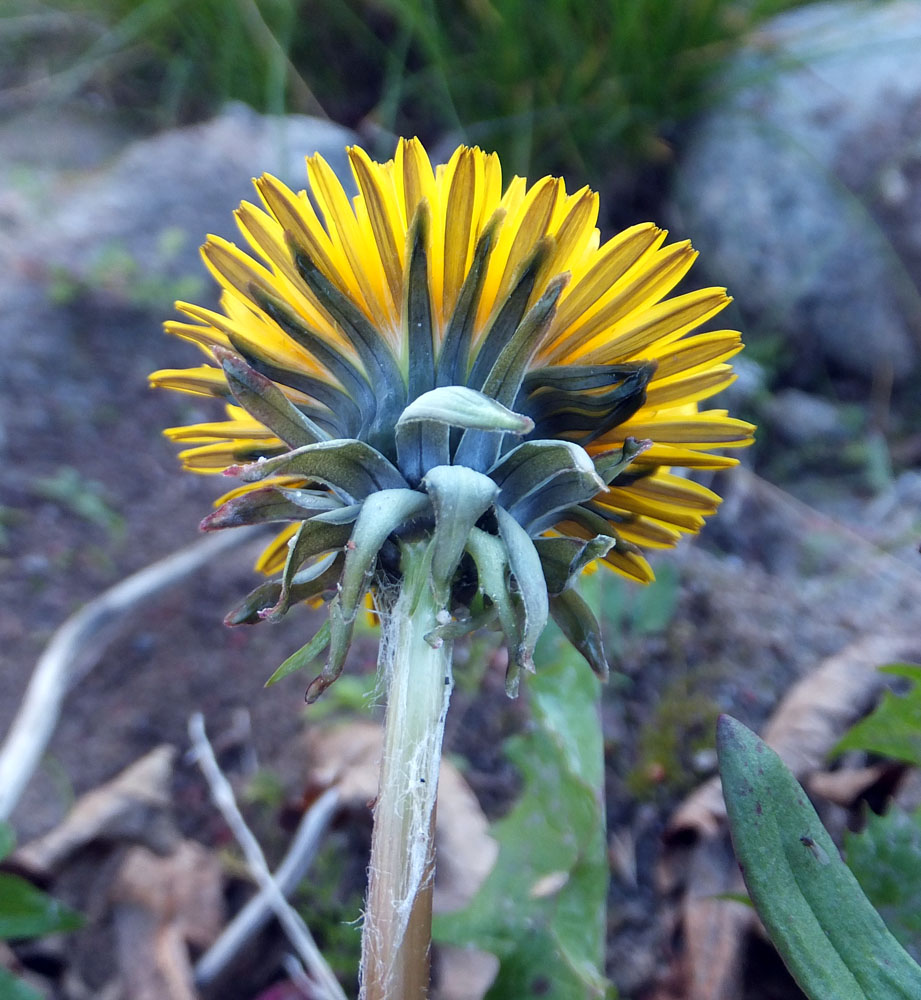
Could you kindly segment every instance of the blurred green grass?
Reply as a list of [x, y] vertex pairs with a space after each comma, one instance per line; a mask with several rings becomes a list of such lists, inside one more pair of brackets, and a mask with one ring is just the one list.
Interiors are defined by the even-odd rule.
[[228, 100], [240, 100], [262, 111], [319, 113], [358, 130], [375, 153], [390, 153], [393, 134], [418, 134], [429, 145], [448, 135], [498, 150], [507, 170], [533, 174], [562, 173], [575, 183], [610, 184], [618, 173], [637, 179], [669, 162], [683, 125], [711, 102], [724, 58], [765, 19], [805, 0], [686, 0], [678, 5], [655, 0], [547, 0], [539, 4], [514, 0], [205, 0], [8, 0], [0, 23], [0, 110], [37, 96], [53, 100], [87, 93], [139, 115], [151, 128], [206, 118]]

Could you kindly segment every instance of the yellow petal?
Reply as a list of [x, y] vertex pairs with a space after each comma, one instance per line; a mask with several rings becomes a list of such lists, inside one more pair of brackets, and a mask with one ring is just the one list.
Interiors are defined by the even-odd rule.
[[185, 369], [161, 369], [148, 376], [148, 381], [152, 387], [172, 389], [198, 395], [225, 397], [230, 395], [223, 369], [205, 365], [200, 367]]
[[295, 522], [286, 526], [273, 539], [263, 551], [256, 562], [255, 569], [267, 575], [272, 575], [281, 571], [284, 567], [288, 553], [288, 544], [300, 527], [299, 523]]

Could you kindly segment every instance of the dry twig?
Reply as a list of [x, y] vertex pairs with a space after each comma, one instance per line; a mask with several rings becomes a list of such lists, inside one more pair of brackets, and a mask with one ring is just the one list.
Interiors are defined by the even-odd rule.
[[[285, 857], [273, 876], [274, 882], [283, 895], [287, 897], [303, 878], [315, 856], [320, 843], [343, 797], [338, 787], [331, 787], [318, 798], [304, 815]], [[272, 891], [263, 887], [226, 927], [218, 939], [199, 960], [195, 969], [195, 981], [200, 988], [217, 980], [233, 959], [272, 916]]]
[[232, 532], [215, 534], [193, 544], [139, 571], [105, 591], [74, 614], [55, 632], [36, 665], [21, 705], [0, 751], [0, 821], [8, 819], [20, 799], [52, 736], [67, 692], [92, 669], [130, 612], [141, 602], [177, 583], [225, 551], [252, 539], [259, 529], [242, 528]]
[[253, 876], [268, 900], [274, 913], [290, 941], [309, 971], [314, 989], [326, 1000], [346, 1000], [345, 993], [317, 946], [309, 930], [295, 910], [289, 904], [271, 874], [260, 846], [241, 814], [229, 782], [220, 769], [206, 734], [202, 713], [196, 713], [189, 719], [189, 730], [193, 752], [210, 788], [213, 800], [240, 845]]

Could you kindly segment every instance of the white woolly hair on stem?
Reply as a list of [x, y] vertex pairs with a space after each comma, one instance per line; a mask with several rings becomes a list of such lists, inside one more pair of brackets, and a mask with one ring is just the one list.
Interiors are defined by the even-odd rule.
[[435, 810], [445, 719], [453, 686], [450, 643], [431, 645], [423, 637], [438, 625], [436, 604], [430, 577], [430, 555], [424, 542], [403, 544], [403, 581], [395, 600], [382, 600], [379, 666], [388, 688], [379, 794], [375, 805], [368, 896], [362, 935], [362, 1000], [423, 1000], [428, 995]]

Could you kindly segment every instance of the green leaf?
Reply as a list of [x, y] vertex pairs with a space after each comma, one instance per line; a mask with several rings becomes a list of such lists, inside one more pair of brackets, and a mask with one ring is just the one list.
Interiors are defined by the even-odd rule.
[[[552, 241], [545, 238], [538, 242], [529, 256], [520, 268], [505, 299], [493, 317], [492, 321], [480, 340], [466, 384], [478, 389], [483, 388], [501, 354], [513, 339], [524, 317], [528, 303], [542, 265], [551, 251]], [[511, 405], [514, 395], [507, 402]]]
[[609, 668], [605, 654], [601, 628], [594, 613], [591, 608], [574, 587], [570, 587], [550, 597], [550, 611], [554, 620], [573, 647], [584, 657], [594, 672], [605, 680], [609, 675]]
[[506, 752], [519, 769], [524, 783], [522, 796], [509, 813], [491, 829], [501, 848], [495, 868], [469, 905], [457, 913], [435, 916], [435, 940], [460, 947], [474, 947], [492, 952], [500, 958], [500, 970], [486, 1000], [544, 996], [558, 1000], [597, 1000], [608, 995], [603, 973], [608, 873], [604, 836], [602, 739], [599, 718], [599, 682], [551, 627], [538, 648], [539, 669], [528, 681], [534, 725], [527, 734], [507, 741]]
[[[376, 415], [376, 398], [365, 374], [357, 367], [335, 346], [329, 343], [315, 331], [307, 327], [302, 318], [290, 305], [254, 283], [248, 290], [253, 299], [279, 326], [294, 341], [309, 352], [317, 361], [320, 369], [327, 372], [340, 383], [348, 396], [354, 400], [360, 412], [366, 416], [361, 429], [366, 428]], [[273, 378], [269, 371], [263, 373]]]
[[456, 305], [447, 325], [437, 363], [437, 385], [442, 386], [464, 382], [467, 376], [468, 358], [479, 302], [496, 233], [505, 217], [505, 210], [497, 209], [483, 230], [478, 240], [471, 265], [460, 291]]
[[545, 335], [556, 313], [556, 307], [560, 296], [569, 280], [569, 274], [565, 273], [552, 278], [539, 299], [523, 318], [513, 335], [503, 347], [483, 384], [483, 391], [509, 406], [513, 405], [531, 361], [540, 349]]
[[430, 225], [428, 201], [423, 199], [419, 204], [411, 223], [408, 235], [408, 256], [404, 289], [403, 313], [404, 321], [404, 339], [408, 361], [408, 398], [412, 401], [435, 383], [435, 368], [432, 309], [426, 247]]
[[310, 517], [314, 513], [343, 507], [342, 503], [329, 493], [305, 489], [287, 489], [269, 486], [252, 490], [228, 500], [201, 521], [200, 528], [205, 531], [216, 530], [244, 525], [300, 520]]
[[360, 603], [371, 581], [380, 549], [390, 534], [430, 506], [427, 494], [407, 489], [391, 489], [374, 493], [365, 501], [348, 542], [338, 593], [330, 605], [331, 638], [328, 659], [321, 674], [313, 680], [308, 688], [307, 699], [311, 704], [341, 673], [350, 644]]
[[318, 419], [317, 423], [331, 430], [322, 437], [348, 438], [360, 436], [363, 424], [362, 411], [353, 398], [326, 379], [309, 374], [306, 370], [279, 364], [268, 356], [255, 354], [255, 346], [235, 335], [232, 330], [225, 330], [232, 347], [254, 370], [278, 385], [293, 389], [322, 405], [323, 419]]
[[311, 640], [284, 661], [265, 683], [265, 687], [271, 686], [291, 674], [307, 666], [321, 654], [329, 644], [331, 631], [328, 619], [323, 624]]
[[[450, 428], [479, 429], [492, 434], [509, 432], [521, 435], [533, 429], [533, 422], [477, 391], [461, 386], [444, 386], [424, 393], [408, 405], [397, 422], [395, 432], [398, 461], [401, 469], [409, 481], [418, 483], [433, 466], [451, 464], [450, 447]], [[464, 467], [466, 463], [453, 463], [458, 467]]]
[[[281, 580], [281, 588], [276, 605], [259, 613], [260, 618], [270, 621], [277, 621], [285, 614], [295, 599], [293, 589], [294, 581], [306, 561], [318, 555], [341, 549], [349, 539], [352, 530], [350, 524], [328, 523], [314, 519], [302, 521], [289, 543], [288, 552]], [[308, 568], [315, 571], [315, 564]]]
[[585, 480], [584, 500], [590, 497], [605, 486], [595, 472], [593, 463], [583, 448], [569, 442], [536, 440], [522, 443], [505, 455], [490, 471], [490, 475], [500, 488], [499, 503], [517, 517], [516, 508], [523, 505], [531, 496], [537, 497], [561, 475], [571, 472]]
[[549, 594], [554, 595], [559, 594], [569, 587], [587, 565], [606, 555], [615, 543], [615, 539], [605, 535], [599, 535], [592, 539], [588, 540], [566, 536], [557, 536], [536, 538], [534, 543], [540, 557], [543, 572]]
[[429, 470], [421, 483], [431, 499], [435, 517], [435, 526], [432, 538], [432, 553], [431, 570], [437, 598], [443, 604], [447, 602], [452, 580], [465, 548], [470, 531], [482, 515], [492, 504], [498, 492], [497, 486], [489, 477], [462, 466], [441, 465]]
[[[510, 408], [514, 403], [529, 363], [539, 350], [555, 313], [557, 301], [568, 279], [567, 274], [557, 276], [551, 280], [542, 296], [508, 335], [499, 332], [504, 326], [505, 305], [500, 311], [493, 328], [485, 335], [471, 373], [468, 384]], [[499, 453], [500, 442], [474, 429], [465, 432], [458, 446], [455, 462], [483, 470], [493, 464]], [[500, 348], [487, 371], [484, 363], [496, 345]], [[518, 293], [517, 287], [506, 304], [511, 307]], [[542, 252], [539, 245], [534, 260], [539, 260]], [[517, 313], [517, 309], [510, 309], [509, 316]]]
[[408, 485], [400, 472], [378, 451], [363, 441], [346, 439], [320, 442], [302, 447], [272, 458], [242, 466], [232, 466], [225, 471], [225, 475], [237, 475], [245, 482], [256, 482], [275, 475], [293, 475], [320, 482], [329, 487], [347, 504], [353, 504], [380, 490], [404, 488]]
[[[633, 371], [623, 377], [613, 374], [605, 391], [586, 392], [581, 390], [572, 391], [547, 386], [528, 398], [523, 407], [534, 417], [537, 436], [546, 438], [567, 437], [585, 446], [612, 428], [628, 420], [645, 403], [647, 386], [655, 371], [655, 363], [638, 363]], [[622, 366], [610, 366], [618, 370]]]
[[611, 484], [626, 470], [636, 457], [652, 446], [652, 440], [646, 439], [639, 439], [627, 436], [621, 449], [602, 453], [594, 457], [594, 463], [597, 473], [606, 484]]
[[42, 995], [19, 979], [6, 969], [0, 966], [0, 996], [5, 1000], [43, 1000]]
[[81, 916], [63, 904], [37, 889], [24, 879], [10, 874], [0, 873], [0, 940], [36, 937], [44, 934], [77, 929], [82, 923]]
[[921, 957], [921, 910], [918, 905], [921, 895], [921, 808], [910, 814], [893, 804], [885, 815], [868, 814], [866, 826], [860, 833], [845, 831], [845, 850], [847, 862], [873, 906], [880, 914], [893, 934], [917, 962]]
[[496, 506], [495, 511], [500, 536], [506, 547], [510, 569], [524, 608], [524, 621], [520, 647], [512, 653], [519, 666], [527, 670], [533, 670], [533, 652], [548, 620], [548, 595], [539, 555], [531, 538], [516, 520], [501, 507]]
[[794, 978], [811, 1000], [916, 1000], [921, 994], [921, 971], [888, 930], [861, 890], [798, 783], [774, 751], [738, 721], [723, 715], [718, 724], [717, 741], [721, 775], [734, 847], [754, 906]]
[[520, 435], [528, 433], [533, 429], [533, 421], [526, 416], [517, 413], [481, 392], [462, 386], [453, 385], [440, 387], [421, 394], [408, 405], [397, 422], [397, 431], [408, 423], [422, 421], [434, 421], [448, 426], [467, 429], [471, 428], [495, 432], [508, 432]]
[[478, 587], [494, 605], [510, 651], [509, 663], [506, 675], [506, 690], [510, 697], [517, 695], [519, 668], [524, 665], [529, 669], [533, 669], [532, 664], [522, 664], [519, 654], [523, 644], [525, 621], [525, 610], [521, 600], [509, 589], [509, 556], [504, 542], [498, 537], [475, 527], [468, 532], [466, 548], [473, 559], [477, 569]]
[[254, 369], [241, 358], [227, 349], [218, 346], [213, 348], [214, 355], [223, 368], [229, 387], [237, 402], [249, 413], [272, 431], [291, 448], [295, 448], [329, 439], [330, 435], [297, 409], [274, 382]]
[[921, 766], [921, 682], [921, 666], [909, 664], [893, 664], [880, 668], [881, 672], [909, 679], [912, 683], [910, 690], [902, 696], [889, 691], [884, 692], [880, 705], [868, 716], [853, 726], [832, 751], [838, 753], [853, 749], [863, 750]]
[[388, 343], [356, 304], [329, 280], [316, 265], [306, 250], [292, 241], [289, 236], [289, 245], [298, 271], [323, 308], [336, 323], [359, 357], [379, 403], [374, 423], [375, 427], [391, 425], [395, 416], [405, 405], [406, 387], [398, 363]]
[[[339, 552], [332, 552], [296, 573], [289, 588], [289, 604], [311, 600], [334, 588], [341, 574], [343, 554]], [[282, 593], [282, 582], [280, 578], [267, 582], [254, 589], [246, 598], [225, 616], [224, 623], [229, 626], [259, 623], [272, 608], [277, 605]]]
[[0, 861], [7, 857], [12, 851], [15, 845], [15, 834], [13, 829], [8, 823], [0, 822]]

